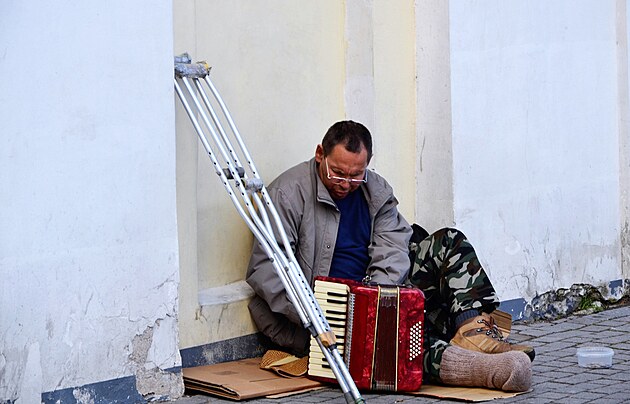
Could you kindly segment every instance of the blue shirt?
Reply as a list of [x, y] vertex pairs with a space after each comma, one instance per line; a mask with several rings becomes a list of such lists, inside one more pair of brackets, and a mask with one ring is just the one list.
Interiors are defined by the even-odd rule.
[[365, 277], [367, 268], [369, 261], [368, 248], [370, 241], [370, 236], [371, 226], [368, 206], [362, 191], [359, 189], [351, 193], [344, 199], [334, 200], [341, 214], [340, 219], [335, 248], [330, 269], [329, 276], [360, 281]]

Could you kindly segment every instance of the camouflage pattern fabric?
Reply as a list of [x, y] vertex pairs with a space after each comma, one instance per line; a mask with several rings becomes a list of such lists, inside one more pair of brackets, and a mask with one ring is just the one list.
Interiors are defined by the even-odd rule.
[[454, 321], [457, 314], [469, 309], [477, 309], [490, 313], [499, 306], [499, 300], [487, 275], [479, 262], [475, 251], [462, 232], [452, 228], [443, 228], [419, 241], [410, 243], [411, 267], [407, 282], [421, 289], [425, 295], [425, 321], [424, 370], [427, 380], [439, 380], [439, 369], [443, 352], [456, 331]]

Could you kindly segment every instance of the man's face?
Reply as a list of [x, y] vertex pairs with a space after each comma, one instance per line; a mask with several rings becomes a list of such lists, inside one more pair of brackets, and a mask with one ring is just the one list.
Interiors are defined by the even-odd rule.
[[365, 178], [368, 162], [368, 156], [367, 151], [363, 146], [358, 154], [346, 150], [344, 145], [338, 143], [327, 156], [324, 156], [323, 147], [320, 145], [317, 146], [315, 158], [319, 166], [319, 176], [331, 196], [335, 199], [343, 199], [351, 192], [359, 188]]

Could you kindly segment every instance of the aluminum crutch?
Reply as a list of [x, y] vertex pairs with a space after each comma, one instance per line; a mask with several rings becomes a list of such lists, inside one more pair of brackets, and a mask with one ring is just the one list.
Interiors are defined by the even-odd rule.
[[[337, 348], [335, 337], [317, 301], [310, 286], [298, 264], [276, 209], [224, 102], [209, 77], [209, 66], [204, 62], [193, 64], [187, 53], [175, 58], [175, 72], [174, 85], [179, 98], [191, 121], [195, 130], [227, 192], [238, 212], [259, 242], [269, 258], [304, 326], [315, 338], [332, 370], [348, 403], [365, 403], [359, 392]], [[212, 139], [226, 167], [220, 164], [209, 142], [208, 138]], [[232, 146], [231, 138], [237, 142], [238, 150]], [[280, 247], [276, 237], [276, 232], [285, 250]], [[221, 116], [217, 115], [215, 104], [221, 112]], [[246, 166], [241, 163], [242, 159], [247, 162]]]

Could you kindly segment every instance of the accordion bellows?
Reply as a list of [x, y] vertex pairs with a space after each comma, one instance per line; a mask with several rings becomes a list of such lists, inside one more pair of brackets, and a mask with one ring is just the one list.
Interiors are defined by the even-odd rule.
[[[351, 281], [333, 278], [319, 277], [315, 280], [314, 293], [336, 337], [339, 350], [357, 387], [362, 390], [397, 391], [418, 391], [422, 385], [423, 357], [424, 296], [421, 290], [409, 286], [379, 285], [367, 285]], [[335, 377], [316, 341], [312, 337], [310, 349], [308, 371], [309, 377], [328, 382], [336, 382]]]

